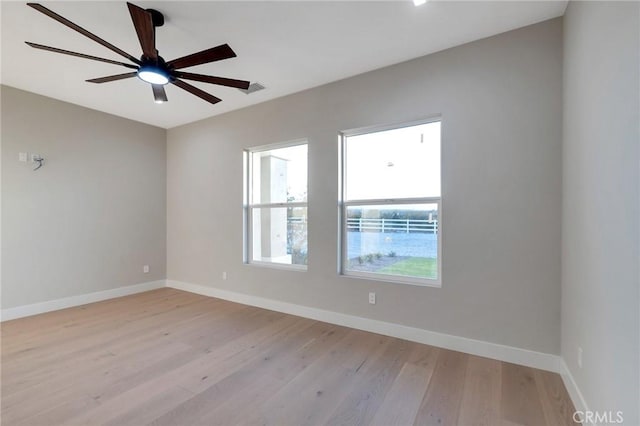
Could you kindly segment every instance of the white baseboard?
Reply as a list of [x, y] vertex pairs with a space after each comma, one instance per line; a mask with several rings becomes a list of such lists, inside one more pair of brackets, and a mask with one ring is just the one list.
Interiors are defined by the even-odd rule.
[[39, 314], [105, 300], [124, 296], [156, 289], [166, 287], [166, 280], [159, 280], [102, 291], [43, 302], [4, 309], [0, 310], [0, 321], [5, 321]]
[[[561, 370], [560, 374], [566, 389], [574, 405], [575, 410], [584, 413], [589, 411], [588, 405], [575, 381], [575, 380], [572, 374], [563, 358], [561, 358]], [[591, 425], [594, 423], [583, 422], [583, 425]]]
[[168, 287], [217, 298], [321, 321], [421, 343], [480, 356], [559, 373], [564, 373], [560, 356], [544, 353], [451, 335], [431, 331], [407, 326], [325, 310], [234, 292], [196, 284], [167, 280]]

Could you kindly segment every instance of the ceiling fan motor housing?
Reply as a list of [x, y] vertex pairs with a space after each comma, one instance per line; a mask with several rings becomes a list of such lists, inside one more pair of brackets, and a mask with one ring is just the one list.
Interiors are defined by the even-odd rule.
[[138, 77], [147, 82], [153, 84], [159, 84], [163, 85], [172, 82], [176, 79], [172, 74], [170, 68], [166, 63], [162, 57], [158, 56], [155, 58], [149, 58], [145, 56], [141, 57], [142, 64], [138, 70]]

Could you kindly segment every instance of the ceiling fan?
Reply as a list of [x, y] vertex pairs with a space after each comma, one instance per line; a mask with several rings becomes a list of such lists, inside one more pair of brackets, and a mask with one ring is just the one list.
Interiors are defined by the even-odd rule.
[[164, 16], [159, 11], [152, 9], [144, 9], [128, 2], [127, 4], [143, 53], [139, 59], [127, 53], [90, 32], [38, 3], [27, 3], [27, 5], [128, 59], [132, 64], [107, 59], [29, 42], [24, 43], [34, 48], [122, 66], [135, 70], [131, 72], [86, 80], [92, 83], [104, 83], [133, 77], [137, 77], [151, 85], [156, 104], [168, 101], [164, 86], [170, 83], [213, 104], [222, 100], [184, 81], [184, 79], [237, 88], [246, 90], [251, 85], [249, 81], [239, 80], [179, 71], [184, 68], [231, 58], [237, 56], [229, 45], [225, 44], [172, 60], [166, 61], [160, 56], [155, 45], [155, 30], [164, 24]]

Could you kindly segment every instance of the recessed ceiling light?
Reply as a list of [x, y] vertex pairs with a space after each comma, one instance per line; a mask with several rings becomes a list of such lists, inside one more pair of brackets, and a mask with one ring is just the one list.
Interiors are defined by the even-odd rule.
[[419, 6], [424, 4], [428, 1], [426, 0], [413, 0], [413, 2], [415, 6]]

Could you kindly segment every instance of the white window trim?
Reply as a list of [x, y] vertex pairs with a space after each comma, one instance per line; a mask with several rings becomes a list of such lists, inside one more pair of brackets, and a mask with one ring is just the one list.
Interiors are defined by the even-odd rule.
[[[385, 199], [362, 199], [346, 201], [346, 178], [347, 174], [346, 139], [350, 137], [390, 130], [398, 129], [436, 122], [442, 122], [442, 118], [439, 114], [424, 119], [397, 124], [373, 126], [349, 130], [340, 132], [339, 137], [340, 148], [339, 153], [340, 168], [339, 185], [339, 246], [340, 252], [339, 259], [339, 274], [345, 277], [404, 284], [426, 287], [442, 288], [442, 242], [443, 230], [442, 197], [428, 197]], [[433, 279], [347, 270], [348, 261], [347, 254], [347, 208], [352, 206], [369, 205], [386, 205], [388, 204], [437, 204], [438, 212], [437, 278]], [[440, 141], [442, 149], [442, 128]], [[442, 164], [442, 154], [441, 152], [440, 164]]]
[[397, 123], [377, 125], [368, 126], [344, 130], [339, 133], [339, 136], [344, 137], [350, 137], [373, 133], [410, 127], [437, 122], [442, 122], [442, 114], [434, 114], [423, 118], [410, 121]]
[[[256, 260], [252, 260], [253, 246], [253, 210], [257, 208], [277, 208], [306, 207], [308, 212], [308, 188], [307, 191], [307, 201], [303, 202], [258, 203], [254, 204], [251, 203], [253, 176], [253, 159], [251, 154], [272, 150], [302, 145], [308, 145], [308, 139], [297, 139], [286, 142], [277, 143], [244, 149], [243, 154], [243, 177], [244, 181], [243, 186], [243, 236], [244, 240], [243, 261], [244, 264], [275, 269], [299, 271], [303, 272], [307, 270], [308, 265], [289, 264]], [[308, 246], [308, 234], [307, 236], [307, 248]]]

